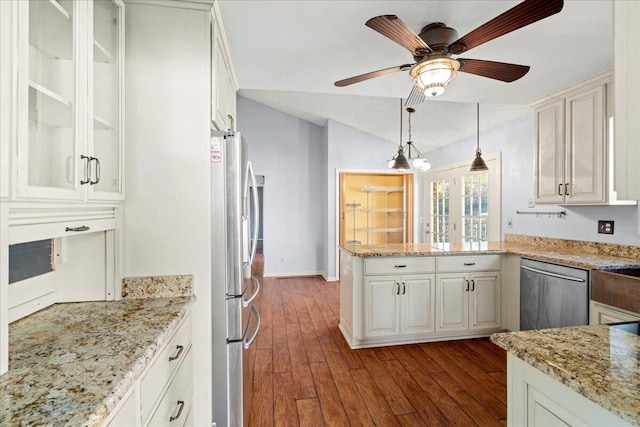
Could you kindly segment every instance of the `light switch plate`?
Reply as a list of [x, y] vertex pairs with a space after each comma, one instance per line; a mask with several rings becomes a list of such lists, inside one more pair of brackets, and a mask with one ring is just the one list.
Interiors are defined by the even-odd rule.
[[614, 234], [614, 221], [606, 220], [598, 220], [598, 233], [601, 234]]

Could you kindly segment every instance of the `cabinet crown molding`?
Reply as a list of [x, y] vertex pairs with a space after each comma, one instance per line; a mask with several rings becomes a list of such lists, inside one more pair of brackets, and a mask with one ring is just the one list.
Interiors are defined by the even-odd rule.
[[528, 105], [534, 110], [543, 104], [556, 99], [565, 97], [573, 92], [585, 89], [592, 86], [597, 86], [611, 83], [613, 74], [613, 70], [607, 70], [607, 71], [600, 73], [572, 85], [566, 88], [553, 93]]

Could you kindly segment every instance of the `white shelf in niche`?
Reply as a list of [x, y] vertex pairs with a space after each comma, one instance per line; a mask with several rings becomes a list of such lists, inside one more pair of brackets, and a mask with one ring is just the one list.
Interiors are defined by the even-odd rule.
[[365, 186], [361, 188], [361, 191], [366, 192], [383, 192], [387, 193], [398, 192], [402, 192], [404, 191], [404, 187], [400, 186]]
[[[30, 111], [33, 104], [35, 110], [42, 109], [37, 117], [30, 117], [30, 119], [50, 126], [68, 128], [72, 127], [72, 122], [73, 106], [71, 101], [67, 100], [58, 94], [30, 80], [29, 85]], [[35, 98], [40, 95], [38, 100], [31, 98]]]

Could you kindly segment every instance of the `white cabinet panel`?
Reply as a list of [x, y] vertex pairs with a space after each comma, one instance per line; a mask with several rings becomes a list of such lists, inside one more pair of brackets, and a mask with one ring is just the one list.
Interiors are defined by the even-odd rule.
[[435, 257], [400, 257], [394, 258], [382, 257], [380, 258], [368, 258], [364, 260], [365, 272], [366, 275], [382, 274], [386, 275], [395, 274], [430, 273], [435, 271]]
[[369, 277], [365, 278], [365, 320], [366, 336], [392, 335], [399, 333], [398, 304], [396, 297], [400, 285], [396, 277]]
[[434, 331], [434, 299], [435, 287], [433, 275], [422, 275], [418, 277], [403, 277], [401, 284], [401, 313], [402, 317], [401, 328], [401, 333], [428, 333]]
[[535, 198], [536, 202], [542, 204], [604, 204], [617, 202], [615, 196], [608, 187], [609, 156], [607, 150], [611, 143], [607, 134], [608, 125], [607, 92], [610, 88], [610, 82], [607, 76], [600, 76], [575, 86], [533, 106], [536, 113]]
[[438, 319], [436, 329], [438, 332], [445, 331], [458, 331], [468, 329], [468, 291], [467, 287], [468, 283], [466, 274], [439, 274], [437, 281], [437, 312]]
[[487, 273], [471, 275], [470, 304], [470, 329], [482, 329], [499, 328], [501, 325], [501, 304], [500, 273]]

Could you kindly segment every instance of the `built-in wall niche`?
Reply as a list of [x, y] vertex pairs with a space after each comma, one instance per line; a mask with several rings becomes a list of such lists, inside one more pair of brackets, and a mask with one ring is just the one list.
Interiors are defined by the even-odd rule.
[[377, 173], [350, 173], [344, 172], [339, 174], [340, 180], [340, 245], [349, 244], [375, 244], [398, 243], [411, 243], [413, 234], [413, 181], [414, 175], [410, 173], [404, 174], [393, 173], [389, 174]]
[[53, 254], [52, 271], [12, 283], [8, 285], [9, 315], [9, 322], [12, 322], [56, 303], [87, 301], [101, 301], [113, 299], [112, 293], [107, 286], [107, 279], [113, 276], [113, 260], [107, 257], [107, 248], [109, 244], [108, 232], [96, 232], [81, 235], [52, 239], [53, 245]]

